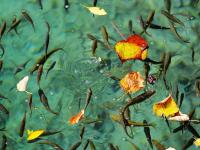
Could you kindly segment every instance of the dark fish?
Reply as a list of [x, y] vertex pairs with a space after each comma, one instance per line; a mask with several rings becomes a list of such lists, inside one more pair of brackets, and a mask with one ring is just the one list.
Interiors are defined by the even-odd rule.
[[[18, 19], [18, 21], [15, 17], [11, 25], [12, 26], [8, 29], [7, 33], [8, 33], [12, 30], [17, 28], [18, 24], [19, 25], [21, 21], [21, 19]], [[18, 32], [16, 30], [14, 31]]]
[[167, 117], [164, 116], [165, 120], [166, 123], [170, 132], [171, 132], [171, 130], [169, 122], [167, 118]]
[[37, 76], [37, 81], [38, 85], [40, 85], [41, 75], [42, 77], [43, 71], [43, 65], [41, 65], [43, 64], [39, 65]]
[[92, 47], [92, 55], [95, 56], [97, 47], [97, 40], [95, 40], [97, 39], [93, 40]]
[[149, 63], [145, 62], [144, 64], [144, 68], [145, 80], [147, 86], [147, 80], [149, 75], [150, 67]]
[[21, 12], [25, 19], [29, 22], [30, 22], [30, 23], [32, 26], [35, 32], [35, 28], [34, 23], [32, 19], [28, 13], [24, 10]]
[[[153, 146], [151, 138], [150, 129], [149, 127], [144, 127], [144, 132], [146, 136], [148, 142], [151, 148], [153, 149]], [[147, 124], [147, 121], [145, 120], [144, 119], [143, 123]]]
[[97, 40], [96, 37], [92, 36], [94, 35], [88, 34], [87, 33], [87, 37], [91, 40]]
[[76, 142], [78, 143], [73, 144], [69, 150], [77, 150], [80, 145], [81, 145], [81, 141]]
[[191, 43], [189, 41], [182, 38], [178, 33], [176, 29], [171, 21], [169, 21], [171, 31], [173, 32], [178, 39], [186, 43]]
[[3, 60], [0, 60], [0, 72], [1, 72], [3, 65]]
[[41, 10], [42, 8], [43, 10], [42, 0], [37, 0]]
[[6, 114], [9, 115], [9, 112], [7, 108], [2, 104], [0, 104], [0, 111], [1, 111]]
[[2, 135], [2, 143], [1, 150], [6, 150], [7, 144], [7, 137], [4, 135]]
[[169, 19], [169, 21], [171, 21], [175, 23], [177, 23], [184, 26], [184, 23], [176, 17], [168, 12], [164, 10], [161, 10], [161, 13]]
[[152, 143], [154, 144], [157, 149], [158, 150], [165, 150], [165, 147], [156, 140], [152, 139]]
[[195, 80], [195, 88], [196, 96], [199, 97], [200, 95], [200, 80]]
[[150, 28], [155, 29], [157, 29], [166, 30], [171, 28], [167, 27], [166, 27], [158, 25], [151, 23], [149, 27]]
[[3, 22], [0, 28], [0, 41], [2, 37], [5, 32], [6, 28], [6, 21], [3, 21]]
[[187, 127], [188, 131], [192, 133], [195, 137], [200, 138], [199, 134], [196, 130], [192, 125], [188, 124]]
[[193, 137], [189, 139], [185, 145], [184, 145], [182, 150], [186, 150], [187, 149], [191, 146], [192, 146], [194, 141], [195, 141], [194, 137]]
[[173, 133], [175, 133], [179, 131], [184, 129], [185, 128], [184, 125], [182, 125], [178, 127], [173, 130]]
[[163, 71], [164, 77], [166, 74], [168, 69], [171, 62], [171, 54], [169, 53], [165, 53], [164, 64]]
[[155, 14], [155, 10], [154, 10], [150, 12], [147, 18], [146, 23], [144, 26], [144, 30], [140, 33], [143, 34], [145, 31], [146, 33], [147, 28], [149, 27], [153, 20]]
[[56, 61], [54, 61], [49, 67], [47, 70], [46, 74], [46, 78], [47, 76], [50, 70], [51, 71], [53, 69], [56, 63]]
[[115, 146], [111, 143], [108, 143], [109, 149], [112, 150], [116, 150]]
[[38, 91], [38, 95], [39, 93], [41, 103], [43, 104], [47, 111], [48, 111], [56, 115], [58, 115], [58, 113], [53, 111], [50, 107], [48, 103], [48, 100], [42, 89], [39, 89]]
[[21, 122], [19, 134], [20, 137], [23, 137], [25, 129], [26, 121], [26, 112], [25, 112]]
[[63, 132], [61, 131], [46, 131], [40, 136], [48, 136], [56, 134]]
[[195, 51], [193, 47], [191, 48], [192, 52], [192, 55], [191, 53], [192, 58], [192, 62], [194, 62], [195, 55]]
[[69, 7], [70, 6], [68, 0], [64, 0], [64, 8], [67, 10]]
[[108, 42], [109, 38], [108, 33], [105, 26], [102, 26], [101, 29], [103, 39], [106, 44], [109, 44], [109, 40]]
[[171, 7], [171, 0], [164, 0], [165, 6], [166, 9], [168, 13], [170, 13]]
[[30, 59], [28, 60], [22, 64], [19, 65], [16, 69], [14, 73], [14, 75], [15, 75], [20, 72], [24, 69], [25, 69], [26, 65], [29, 63]]
[[147, 58], [144, 60], [141, 61], [147, 62], [153, 64], [161, 64], [161, 62], [155, 61], [149, 58]]
[[87, 92], [87, 93], [85, 104], [84, 109], [85, 111], [87, 107], [90, 102], [92, 94], [92, 90], [89, 88]]
[[96, 148], [92, 140], [89, 139], [90, 150], [96, 150]]
[[46, 61], [51, 55], [60, 50], [64, 50], [61, 48], [58, 48], [54, 49], [49, 52], [48, 53], [46, 57], [46, 55], [42, 55], [36, 62], [34, 65], [30, 70], [30, 74], [31, 74], [37, 70], [39, 66], [39, 65], [43, 64], [44, 65]]
[[179, 104], [179, 108], [181, 108], [184, 97], [184, 93], [181, 93], [180, 98]]
[[29, 94], [28, 103], [30, 111], [30, 115], [32, 115], [32, 94]]
[[128, 22], [128, 26], [129, 32], [132, 36], [133, 33], [133, 29], [132, 20], [129, 20]]
[[83, 136], [85, 131], [85, 127], [83, 126], [80, 131], [80, 135], [81, 141], [83, 138]]
[[56, 150], [64, 150], [62, 147], [55, 143], [47, 140], [43, 141], [38, 143], [41, 144], [43, 144], [48, 145], [52, 147]]
[[146, 24], [141, 15], [139, 18], [140, 24], [142, 28], [143, 32], [142, 30], [141, 34], [144, 33], [150, 36], [151, 36], [146, 30]]
[[97, 0], [93, 0], [93, 6], [96, 7], [97, 5]]
[[48, 22], [46, 22], [47, 30], [45, 41], [45, 59], [47, 59], [47, 53], [49, 44], [50, 32], [50, 26]]
[[179, 89], [178, 84], [176, 85], [175, 96], [177, 101], [178, 101], [179, 95]]
[[87, 139], [87, 140], [84, 146], [83, 145], [83, 150], [86, 150], [89, 144], [89, 139]]
[[2, 44], [0, 42], [0, 48], [2, 51], [1, 57], [3, 57], [4, 56], [5, 50]]

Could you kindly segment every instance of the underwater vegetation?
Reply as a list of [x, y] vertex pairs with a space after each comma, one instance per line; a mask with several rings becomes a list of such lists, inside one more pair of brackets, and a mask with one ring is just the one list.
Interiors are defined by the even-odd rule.
[[25, 0], [21, 1], [9, 0], [0, 0], [0, 138], [2, 150], [100, 150], [146, 150], [150, 149], [165, 150], [173, 150], [200, 149], [200, 65], [200, 47], [199, 43], [200, 37], [200, 5], [199, 0], [162, 0], [158, 1], [150, 0], [115, 0], [111, 1], [101, 0]]

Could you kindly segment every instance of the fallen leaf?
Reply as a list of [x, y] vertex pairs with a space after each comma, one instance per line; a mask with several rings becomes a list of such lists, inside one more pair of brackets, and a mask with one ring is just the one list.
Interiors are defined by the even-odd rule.
[[29, 76], [25, 76], [24, 78], [20, 80], [17, 84], [17, 90], [22, 92], [25, 91], [26, 91], [27, 85], [29, 78]]
[[29, 141], [33, 140], [37, 138], [43, 134], [45, 130], [37, 130], [33, 131], [31, 130], [27, 130], [28, 137], [27, 140]]
[[107, 15], [107, 13], [103, 8], [97, 7], [88, 7], [84, 5], [81, 5], [84, 7], [88, 9], [92, 14], [97, 15], [104, 16], [102, 15]]

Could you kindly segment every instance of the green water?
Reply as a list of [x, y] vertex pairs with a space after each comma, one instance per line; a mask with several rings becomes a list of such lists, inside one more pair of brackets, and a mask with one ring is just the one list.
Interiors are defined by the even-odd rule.
[[[22, 18], [21, 11], [25, 9], [33, 19], [35, 26], [35, 32], [30, 24], [23, 18], [17, 29], [18, 35], [13, 30], [2, 37], [1, 42], [5, 49], [5, 53], [1, 60], [3, 60], [3, 67], [0, 73], [0, 79], [2, 82], [0, 86], [0, 93], [10, 100], [1, 99], [0, 103], [4, 105], [9, 111], [9, 117], [1, 112], [0, 124], [1, 128], [5, 128], [6, 131], [0, 131], [1, 138], [4, 134], [7, 138], [7, 150], [50, 150], [54, 148], [36, 143], [27, 143], [27, 135], [26, 130], [22, 139], [19, 136], [20, 124], [25, 111], [27, 112], [26, 125], [25, 129], [35, 130], [40, 129], [52, 131], [57, 131], [62, 130], [61, 133], [42, 138], [56, 143], [66, 150], [70, 148], [73, 144], [80, 140], [79, 134], [82, 123], [72, 126], [68, 122], [69, 118], [76, 114], [80, 111], [79, 106], [79, 99], [81, 99], [81, 107], [84, 107], [87, 89], [91, 88], [93, 92], [92, 99], [86, 112], [85, 117], [91, 120], [101, 119], [101, 123], [86, 124], [82, 144], [78, 149], [82, 149], [87, 139], [91, 139], [94, 143], [97, 150], [102, 150], [109, 149], [108, 143], [112, 143], [119, 146], [119, 150], [129, 150], [133, 149], [131, 144], [123, 140], [124, 137], [128, 138], [124, 131], [122, 126], [110, 119], [110, 114], [118, 114], [120, 108], [124, 106], [127, 97], [122, 97], [124, 94], [117, 81], [110, 79], [106, 74], [110, 73], [120, 79], [130, 71], [138, 71], [144, 76], [143, 62], [139, 61], [128, 61], [123, 64], [121, 63], [114, 50], [110, 50], [99, 44], [96, 53], [96, 57], [92, 56], [91, 48], [92, 42], [87, 36], [88, 32], [98, 39], [103, 40], [100, 28], [105, 26], [111, 39], [109, 40], [111, 45], [122, 39], [119, 34], [115, 31], [111, 23], [113, 20], [122, 32], [127, 38], [130, 34], [128, 28], [128, 21], [132, 19], [133, 25], [133, 30], [137, 33], [141, 33], [142, 29], [139, 22], [139, 15], [146, 19], [150, 11], [155, 10], [155, 14], [153, 23], [165, 26], [169, 26], [168, 20], [161, 14], [161, 10], [165, 9], [163, 1], [147, 0], [111, 0], [99, 0], [97, 6], [104, 8], [107, 12], [107, 16], [94, 16], [86, 9], [81, 4], [92, 6], [92, 1], [88, 0], [80, 1], [76, 0], [70, 1], [70, 6], [68, 10], [64, 9], [62, 0], [43, 0], [43, 9], [41, 10], [38, 4], [37, 0], [0, 0], [0, 25], [3, 21], [7, 21], [7, 31], [10, 26], [14, 17]], [[200, 62], [199, 43], [200, 27], [199, 4], [195, 7], [191, 6], [189, 0], [184, 0], [184, 5], [180, 7], [180, 1], [172, 1], [171, 13], [183, 13], [195, 16], [192, 20], [184, 16], [176, 15], [183, 22], [185, 26], [177, 25], [177, 30], [183, 38], [189, 40], [190, 44], [179, 41], [170, 30], [163, 30], [147, 29], [151, 36], [144, 34], [141, 36], [149, 42], [149, 58], [159, 61], [161, 53], [170, 51], [173, 55], [169, 69], [166, 76], [167, 83], [172, 85], [172, 93], [174, 96], [175, 86], [178, 84], [180, 92], [186, 93], [184, 99], [181, 109], [182, 112], [187, 114], [196, 106], [196, 110], [193, 119], [200, 119], [200, 100], [196, 95], [194, 87], [195, 79], [199, 76]], [[151, 128], [151, 137], [163, 144], [165, 148], [172, 147], [181, 150], [184, 144], [193, 135], [186, 130], [182, 133], [170, 133], [164, 119], [158, 117], [154, 115], [152, 109], [153, 103], [160, 101], [166, 97], [171, 92], [165, 88], [163, 80], [159, 79], [154, 85], [149, 85], [148, 88], [156, 90], [156, 94], [146, 101], [131, 108], [131, 119], [135, 121], [146, 121], [157, 124], [155, 128]], [[64, 49], [52, 55], [44, 65], [44, 73], [41, 80], [40, 85], [48, 98], [50, 107], [55, 111], [59, 111], [59, 115], [55, 115], [48, 112], [41, 103], [38, 94], [37, 74], [35, 71], [30, 77], [27, 90], [33, 93], [33, 108], [32, 117], [28, 108], [27, 93], [16, 91], [16, 85], [24, 76], [29, 75], [29, 71], [39, 57], [45, 53], [44, 47], [43, 47], [47, 30], [45, 20], [49, 23], [51, 28], [50, 35], [49, 50], [60, 47]], [[141, 150], [151, 149], [147, 141], [142, 127], [133, 128], [134, 138], [130, 140], [138, 146]], [[14, 73], [16, 67], [30, 59], [30, 61], [23, 71], [19, 72], [15, 77]], [[46, 79], [44, 74], [53, 61], [57, 61], [55, 66], [50, 72]], [[150, 75], [159, 71], [159, 65], [151, 65]], [[172, 129], [179, 126], [179, 122], [169, 122]], [[195, 53], [194, 62], [192, 62], [192, 52], [191, 47], [194, 47]], [[192, 124], [197, 131], [200, 129], [198, 124]], [[132, 98], [143, 92], [143, 91], [132, 94]], [[105, 62], [99, 60], [99, 58], [109, 60]], [[188, 149], [197, 149], [194, 145]]]

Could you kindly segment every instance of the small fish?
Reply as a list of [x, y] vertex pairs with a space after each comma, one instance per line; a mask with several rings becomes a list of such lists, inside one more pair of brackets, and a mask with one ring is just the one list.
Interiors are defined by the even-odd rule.
[[191, 146], [192, 146], [194, 141], [195, 141], [194, 137], [193, 137], [189, 139], [186, 144], [185, 143], [182, 149], [182, 150], [186, 150], [187, 149]]
[[157, 149], [158, 150], [166, 150], [164, 146], [156, 140], [154, 139], [152, 139], [152, 143], [154, 144]]
[[26, 112], [25, 112], [21, 122], [19, 136], [22, 137], [23, 137], [25, 129], [26, 123]]
[[64, 150], [62, 147], [55, 143], [47, 140], [43, 141], [38, 143], [41, 144], [43, 144], [48, 145], [55, 149], [56, 150]]
[[176, 100], [178, 100], [179, 96], [179, 88], [178, 84], [176, 85], [175, 94]]
[[64, 0], [64, 8], [67, 10], [68, 9], [70, 5], [69, 6], [69, 1], [68, 0]]
[[133, 30], [132, 20], [129, 20], [128, 23], [128, 27], [130, 35], [134, 34], [135, 32]]
[[[153, 146], [151, 138], [150, 129], [149, 127], [144, 127], [144, 132], [146, 136], [148, 142], [151, 148], [153, 149]], [[145, 124], [147, 124], [147, 121], [145, 120], [142, 122]]]
[[190, 124], [188, 124], [187, 127], [188, 131], [192, 133], [195, 137], [199, 138], [200, 136], [199, 134], [194, 127]]
[[87, 34], [87, 37], [92, 40], [97, 40], [96, 37], [95, 37], [91, 34]]
[[0, 48], [2, 51], [1, 57], [3, 57], [4, 56], [5, 50], [2, 44], [0, 42]]
[[28, 101], [28, 103], [30, 111], [30, 115], [32, 115], [32, 94], [29, 94]]
[[0, 28], [0, 42], [1, 40], [1, 39], [5, 32], [6, 28], [6, 21], [3, 21], [3, 22]]
[[173, 133], [175, 133], [181, 130], [182, 130], [182, 132], [185, 127], [186, 126], [182, 125], [178, 127], [174, 129], [173, 128]]
[[84, 146], [83, 145], [83, 150], [86, 150], [89, 144], [89, 139], [87, 139], [87, 140]]
[[161, 10], [161, 13], [169, 19], [169, 22], [171, 19], [172, 22], [177, 23], [183, 26], [184, 26], [184, 23], [173, 15], [168, 12], [164, 10]]
[[49, 44], [50, 36], [50, 26], [48, 22], [46, 20], [47, 31], [45, 41], [45, 59], [47, 59], [47, 53]]
[[2, 104], [0, 104], [0, 111], [1, 111], [6, 114], [9, 115], [9, 112], [7, 108]]
[[105, 26], [102, 26], [101, 29], [102, 34], [104, 42], [107, 44], [109, 44], [109, 40], [108, 42], [109, 38], [108, 33]]
[[48, 111], [56, 115], [58, 115], [58, 113], [53, 111], [50, 107], [48, 103], [48, 100], [42, 89], [40, 89], [39, 88], [38, 93], [40, 97], [40, 100], [43, 105], [46, 109]]
[[28, 59], [28, 60], [24, 62], [24, 63], [19, 65], [16, 69], [14, 73], [14, 75], [15, 75], [20, 72], [24, 69], [25, 69], [26, 65], [30, 62], [31, 59]]
[[93, 0], [93, 6], [96, 7], [97, 5], [97, 0]]
[[165, 6], [166, 9], [169, 14], [171, 10], [171, 0], [164, 0]]
[[171, 130], [169, 122], [167, 118], [167, 117], [164, 116], [165, 120], [166, 123], [170, 132], [171, 132]]
[[32, 19], [28, 13], [24, 10], [21, 12], [25, 19], [29, 22], [30, 22], [30, 23], [32, 26], [35, 32], [35, 28], [34, 23]]
[[42, 135], [40, 136], [48, 136], [60, 133], [63, 131], [44, 131]]
[[97, 47], [97, 40], [93, 40], [92, 47], [92, 55], [95, 56]]
[[37, 0], [41, 10], [42, 8], [43, 10], [42, 0]]
[[116, 150], [115, 146], [111, 143], [108, 143], [109, 149], [112, 150]]
[[166, 74], [168, 69], [171, 62], [171, 57], [172, 57], [170, 53], [165, 53], [164, 62], [164, 66], [163, 71], [165, 77]]
[[195, 56], [195, 51], [193, 47], [191, 48], [192, 52], [191, 56], [192, 58], [192, 62], [194, 62]]
[[78, 143], [73, 144], [69, 150], [77, 150], [80, 145], [81, 145], [81, 141], [76, 142]]
[[69, 123], [72, 125], [77, 124], [83, 117], [85, 112], [83, 108], [79, 113], [73, 116], [69, 119]]
[[20, 24], [21, 20], [22, 19], [18, 19], [18, 21], [15, 17], [11, 25], [12, 26], [8, 29], [7, 33], [8, 33], [12, 30], [15, 29], [16, 33], [17, 33], [16, 29], [19, 24]]
[[171, 31], [172, 31], [179, 40], [184, 42], [187, 43], [191, 43], [189, 41], [182, 38], [178, 33], [175, 27], [172, 22], [169, 21]]
[[41, 65], [43, 64], [39, 65], [37, 76], [37, 81], [38, 85], [40, 85], [40, 81], [43, 73], [43, 65]]
[[145, 61], [144, 66], [144, 68], [145, 80], [147, 86], [147, 80], [149, 75], [150, 67], [149, 63], [146, 63]]
[[50, 70], [51, 71], [53, 69], [56, 63], [56, 61], [54, 61], [49, 67], [47, 70], [46, 74], [46, 78], [47, 76]]
[[80, 135], [81, 141], [83, 138], [83, 136], [85, 131], [85, 127], [83, 126], [80, 131]]
[[149, 26], [149, 28], [156, 29], [167, 30], [171, 28], [167, 27], [166, 27], [155, 24], [151, 23]]
[[36, 62], [30, 70], [30, 74], [34, 74], [32, 73], [34, 72], [38, 69], [39, 65], [43, 64], [44, 65], [46, 61], [51, 55], [60, 50], [63, 50], [63, 48], [56, 48], [47, 53], [47, 57], [46, 55], [42, 55]]
[[196, 96], [199, 97], [200, 95], [200, 80], [195, 80], [195, 88]]
[[0, 72], [1, 72], [3, 65], [3, 60], [0, 60]]
[[179, 103], [179, 108], [181, 108], [184, 97], [184, 93], [181, 93]]
[[92, 140], [89, 139], [90, 150], [96, 150], [96, 148]]
[[4, 135], [2, 135], [2, 143], [1, 150], [6, 150], [7, 144], [7, 137]]
[[85, 111], [87, 107], [90, 102], [92, 95], [92, 90], [89, 88], [87, 92], [87, 93], [85, 104], [84, 109]]

